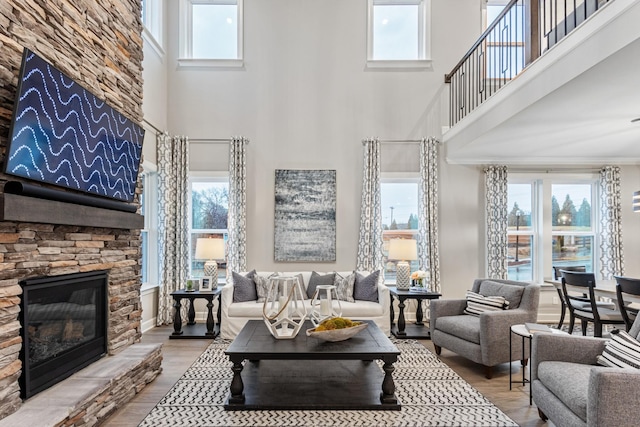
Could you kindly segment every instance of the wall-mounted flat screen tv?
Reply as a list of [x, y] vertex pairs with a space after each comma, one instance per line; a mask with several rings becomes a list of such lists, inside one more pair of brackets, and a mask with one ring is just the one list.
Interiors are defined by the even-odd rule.
[[4, 170], [8, 174], [125, 202], [131, 202], [134, 197], [145, 129], [130, 120], [30, 50], [24, 49], [18, 87]]

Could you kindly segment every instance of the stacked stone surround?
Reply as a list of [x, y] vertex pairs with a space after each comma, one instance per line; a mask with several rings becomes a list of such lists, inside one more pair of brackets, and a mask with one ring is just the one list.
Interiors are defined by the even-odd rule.
[[[134, 121], [139, 123], [142, 118], [142, 49], [140, 0], [1, 0], [0, 5], [0, 150], [4, 161], [23, 48], [29, 48]], [[25, 278], [57, 275], [98, 270], [109, 270], [108, 353], [114, 355], [141, 339], [140, 278], [141, 241], [140, 230], [116, 229], [33, 223], [20, 223], [0, 221], [0, 419], [21, 407], [18, 381], [21, 371], [19, 354], [22, 344], [18, 316], [21, 291], [19, 281]], [[5, 181], [17, 179], [0, 173], [0, 196]], [[146, 363], [147, 368], [158, 374], [158, 363]]]

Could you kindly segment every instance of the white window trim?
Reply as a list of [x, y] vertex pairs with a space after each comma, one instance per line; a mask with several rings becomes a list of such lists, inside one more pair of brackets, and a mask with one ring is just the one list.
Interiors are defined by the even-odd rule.
[[145, 8], [144, 14], [147, 22], [143, 22], [143, 29], [142, 33], [143, 39], [147, 41], [161, 59], [166, 55], [163, 46], [163, 14], [164, 0], [145, 0], [143, 7]]
[[[367, 55], [366, 68], [375, 69], [418, 69], [433, 70], [431, 55], [431, 0], [368, 0], [367, 21]], [[373, 5], [409, 5], [416, 4], [420, 6], [419, 34], [418, 38], [419, 50], [421, 58], [414, 60], [379, 60], [373, 59]]]
[[[597, 278], [600, 270], [600, 257], [599, 253], [600, 241], [600, 226], [599, 207], [600, 197], [598, 183], [598, 174], [594, 172], [577, 173], [573, 172], [548, 172], [530, 173], [510, 171], [509, 176], [509, 184], [518, 184], [527, 183], [532, 184], [532, 217], [534, 214], [539, 218], [532, 223], [534, 236], [533, 271], [533, 282], [541, 283], [551, 278], [551, 274], [553, 262], [552, 257], [552, 235], [584, 235], [593, 236], [593, 271]], [[561, 233], [552, 231], [551, 219], [551, 197], [541, 197], [545, 195], [551, 195], [551, 185], [564, 183], [577, 184], [592, 184], [592, 232], [584, 232]], [[538, 229], [542, 223], [542, 230]]]
[[[180, 55], [177, 61], [179, 67], [190, 68], [244, 68], [243, 45], [243, 0], [180, 0], [180, 6], [179, 10], [180, 24], [179, 42], [180, 46]], [[192, 25], [192, 4], [223, 4], [237, 5], [237, 24], [238, 28], [237, 41], [237, 59], [224, 59], [192, 58], [192, 36], [193, 32]]]
[[142, 166], [145, 173], [145, 180], [144, 185], [149, 191], [145, 193], [145, 205], [144, 228], [147, 233], [148, 254], [147, 265], [148, 268], [147, 275], [148, 282], [142, 284], [141, 291], [158, 287], [159, 286], [158, 257], [158, 246], [157, 219], [158, 195], [157, 180], [149, 180], [149, 174], [157, 173], [157, 166], [149, 161], [144, 160]]

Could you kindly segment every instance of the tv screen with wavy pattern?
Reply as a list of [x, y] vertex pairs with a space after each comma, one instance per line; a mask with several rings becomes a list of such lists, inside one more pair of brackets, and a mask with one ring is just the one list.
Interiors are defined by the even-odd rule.
[[16, 101], [4, 170], [8, 174], [130, 203], [134, 198], [144, 135], [144, 129], [118, 112], [30, 50], [24, 49]]

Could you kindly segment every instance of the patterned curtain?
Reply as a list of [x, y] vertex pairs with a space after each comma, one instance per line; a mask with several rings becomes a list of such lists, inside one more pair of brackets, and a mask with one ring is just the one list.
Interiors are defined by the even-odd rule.
[[364, 149], [363, 182], [362, 189], [361, 214], [356, 269], [367, 271], [383, 270], [383, 249], [380, 177], [380, 141], [376, 138], [363, 141]]
[[624, 258], [622, 240], [621, 209], [620, 174], [620, 168], [616, 166], [606, 166], [600, 170], [600, 189], [601, 195], [600, 218], [601, 223], [600, 250], [600, 272], [603, 279], [612, 279], [614, 275], [624, 275]]
[[227, 266], [227, 280], [230, 279], [232, 271], [246, 271], [246, 150], [245, 146], [248, 140], [242, 137], [233, 137], [230, 146], [229, 171], [229, 197], [228, 230], [229, 237], [228, 241]]
[[158, 193], [158, 257], [160, 276], [160, 283], [157, 324], [161, 325], [171, 323], [173, 319], [173, 300], [170, 294], [183, 286], [188, 274], [189, 247], [188, 220], [188, 138], [183, 136], [170, 137], [167, 133], [157, 134]]
[[420, 269], [429, 272], [429, 286], [432, 291], [440, 292], [439, 250], [438, 229], [438, 141], [433, 138], [423, 138], [420, 144], [420, 176], [418, 206], [418, 256]]
[[484, 169], [485, 174], [487, 247], [487, 276], [490, 278], [503, 279], [507, 279], [507, 248], [508, 240], [507, 236], [508, 218], [507, 193], [508, 195], [507, 166], [490, 166]]

